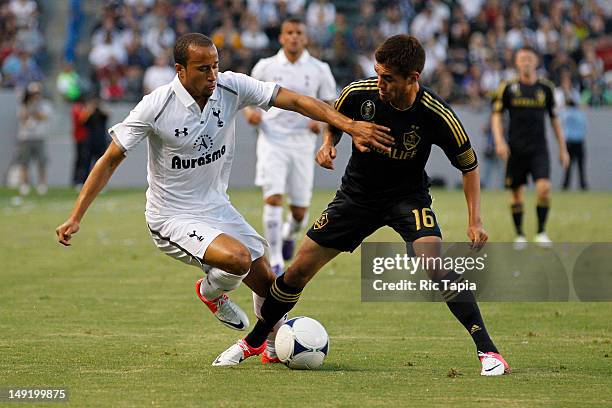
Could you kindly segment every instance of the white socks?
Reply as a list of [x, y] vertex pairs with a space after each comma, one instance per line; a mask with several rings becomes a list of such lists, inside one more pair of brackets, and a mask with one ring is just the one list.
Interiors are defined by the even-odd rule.
[[212, 267], [205, 277], [203, 282], [200, 287], [200, 292], [206, 299], [211, 300], [218, 298], [221, 294], [235, 289], [239, 287], [242, 280], [246, 277], [248, 273], [243, 275], [234, 275], [217, 268]]
[[273, 206], [265, 203], [263, 211], [263, 220], [264, 238], [268, 241], [270, 248], [270, 261], [271, 265], [283, 264], [281, 231], [282, 221], [282, 216], [283, 206]]
[[290, 211], [289, 211], [286, 217], [286, 219], [282, 226], [282, 236], [283, 240], [296, 240], [300, 231], [307, 226], [309, 218], [308, 212], [305, 213], [303, 220], [299, 222], [294, 219]]

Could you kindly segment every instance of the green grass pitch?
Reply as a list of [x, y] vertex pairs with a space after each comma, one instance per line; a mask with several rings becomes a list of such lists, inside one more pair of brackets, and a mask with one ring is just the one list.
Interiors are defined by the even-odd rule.
[[[154, 247], [144, 224], [144, 192], [140, 190], [111, 191], [100, 196], [88, 213], [70, 249], [57, 244], [53, 229], [68, 216], [76, 194], [68, 190], [53, 190], [44, 198], [29, 196], [20, 206], [11, 205], [12, 191], [0, 190], [0, 386], [66, 386], [70, 392], [70, 405], [79, 407], [166, 406], [254, 407], [275, 406], [416, 406], [503, 406], [512, 407], [541, 406], [612, 407], [612, 303], [486, 303], [480, 305], [491, 335], [515, 372], [509, 376], [489, 378], [479, 377], [479, 366], [470, 337], [441, 303], [364, 303], [360, 302], [359, 253], [342, 255], [325, 267], [307, 288], [292, 315], [309, 315], [323, 322], [331, 336], [330, 353], [322, 369], [310, 372], [292, 371], [283, 366], [263, 366], [254, 358], [234, 368], [212, 368], [211, 361], [240, 335], [219, 325], [194, 295], [194, 283], [200, 271], [166, 257]], [[555, 241], [612, 241], [611, 193], [554, 193], [548, 233]], [[465, 240], [466, 214], [462, 192], [433, 191], [434, 205], [446, 240]], [[483, 218], [491, 240], [501, 242], [513, 239], [506, 193], [488, 192], [483, 195]], [[260, 225], [261, 202], [259, 191], [231, 191], [232, 202], [257, 229]], [[329, 190], [315, 193], [311, 218], [315, 219], [334, 193]], [[526, 231], [535, 231], [534, 196], [527, 196]], [[243, 286], [232, 296], [252, 314], [250, 293]], [[380, 230], [370, 240], [399, 240], [391, 230]]]

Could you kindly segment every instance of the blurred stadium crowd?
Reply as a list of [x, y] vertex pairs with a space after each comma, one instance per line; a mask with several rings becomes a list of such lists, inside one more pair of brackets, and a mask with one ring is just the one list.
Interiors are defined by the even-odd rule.
[[[173, 78], [172, 47], [176, 37], [191, 31], [206, 33], [212, 37], [221, 54], [221, 69], [248, 73], [258, 59], [275, 53], [279, 46], [277, 40], [282, 20], [288, 16], [300, 16], [306, 23], [310, 38], [309, 52], [329, 63], [340, 87], [356, 79], [373, 75], [373, 51], [384, 38], [399, 33], [412, 33], [426, 45], [427, 59], [422, 79], [448, 102], [483, 106], [502, 80], [513, 77], [512, 52], [526, 43], [535, 46], [542, 55], [541, 74], [559, 85], [559, 102], [563, 105], [564, 96], [591, 106], [612, 105], [612, 3], [605, 0], [572, 1], [566, 0], [547, 1], [461, 0], [456, 1], [322, 0], [116, 0], [99, 2], [94, 31], [68, 30], [67, 48], [81, 41], [90, 42], [89, 55], [90, 72], [75, 72], [71, 64], [75, 50], [66, 50], [66, 62], [57, 81], [60, 92], [69, 100], [75, 99], [89, 82], [105, 101], [138, 101], [143, 94]], [[45, 40], [38, 28], [39, 4], [33, 0], [0, 0], [0, 63], [2, 67], [2, 85], [22, 87], [43, 78]], [[71, 0], [73, 26], [78, 25], [80, 1]]]

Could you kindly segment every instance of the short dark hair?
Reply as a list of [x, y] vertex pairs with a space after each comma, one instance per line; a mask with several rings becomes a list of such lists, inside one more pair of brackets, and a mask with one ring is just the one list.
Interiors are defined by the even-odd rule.
[[423, 69], [425, 61], [425, 53], [424, 49], [416, 37], [408, 35], [394, 35], [385, 40], [376, 50], [375, 55], [376, 63], [387, 65], [394, 69], [400, 74], [405, 77], [409, 76], [411, 72], [415, 71], [420, 74]]
[[175, 63], [182, 65], [185, 67], [187, 66], [189, 54], [188, 53], [189, 46], [214, 47], [214, 42], [210, 38], [203, 34], [199, 33], [187, 33], [178, 38], [174, 46], [173, 53]]
[[532, 46], [528, 45], [523, 45], [515, 51], [514, 56], [514, 60], [519, 51], [525, 51], [533, 53], [537, 58], [539, 58], [539, 54], [537, 50]]
[[290, 16], [286, 18], [282, 21], [281, 28], [285, 23], [304, 24], [305, 24], [303, 20], [300, 17], [296, 16]]

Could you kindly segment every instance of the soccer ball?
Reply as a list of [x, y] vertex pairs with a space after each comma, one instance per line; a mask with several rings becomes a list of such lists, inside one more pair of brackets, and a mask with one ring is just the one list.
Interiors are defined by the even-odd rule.
[[329, 340], [328, 335], [324, 327], [317, 321], [311, 318], [302, 316], [293, 318], [289, 320], [279, 328], [276, 336], [275, 343], [276, 352], [279, 359], [290, 368], [295, 369], [313, 369], [321, 366], [329, 350]]

